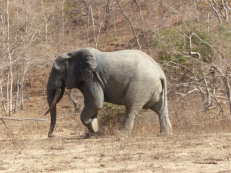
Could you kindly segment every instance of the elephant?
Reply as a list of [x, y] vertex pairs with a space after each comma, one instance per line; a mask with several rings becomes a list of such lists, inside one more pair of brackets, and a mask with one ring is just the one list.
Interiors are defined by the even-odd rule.
[[90, 134], [96, 134], [99, 128], [98, 121], [98, 111], [103, 108], [104, 102], [125, 106], [126, 112], [124, 120], [121, 126], [117, 131], [119, 136], [129, 136], [133, 128], [136, 115], [143, 109], [150, 109], [157, 113], [159, 119], [160, 129], [160, 135], [172, 135], [172, 126], [168, 116], [167, 89], [167, 83], [165, 74], [157, 62], [147, 54], [139, 50], [123, 50], [111, 52], [103, 52], [94, 48], [82, 48], [76, 50], [64, 53], [57, 57], [54, 63], [50, 73], [47, 85], [47, 98], [49, 107], [45, 114], [50, 113], [51, 118], [50, 129], [48, 133], [48, 137], [51, 137], [55, 127], [56, 121], [56, 105], [62, 98], [65, 88], [70, 89], [76, 88], [80, 90], [84, 98], [84, 107], [80, 116], [81, 121], [88, 129]]

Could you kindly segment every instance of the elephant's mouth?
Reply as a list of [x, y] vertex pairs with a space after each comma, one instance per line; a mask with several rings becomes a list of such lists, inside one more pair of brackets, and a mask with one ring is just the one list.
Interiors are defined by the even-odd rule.
[[45, 115], [47, 115], [55, 106], [59, 97], [61, 92], [61, 88], [58, 88], [57, 90], [56, 88], [55, 95], [52, 102], [51, 103], [51, 104], [48, 109], [44, 114]]

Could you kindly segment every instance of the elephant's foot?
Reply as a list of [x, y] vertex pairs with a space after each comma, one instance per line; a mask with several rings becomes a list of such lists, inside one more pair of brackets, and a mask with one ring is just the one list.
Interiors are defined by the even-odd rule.
[[91, 133], [95, 133], [98, 132], [99, 129], [98, 124], [98, 119], [96, 118], [95, 118], [91, 119], [92, 120], [88, 123], [84, 125], [89, 129], [89, 130]]
[[97, 118], [93, 118], [91, 122], [91, 125], [93, 132], [98, 132], [99, 129], [98, 124], [98, 119]]
[[170, 126], [163, 126], [163, 124], [160, 128], [160, 136], [171, 136], [172, 134], [172, 127]]
[[121, 127], [123, 128], [121, 128], [118, 130], [117, 131], [117, 136], [120, 137], [129, 137], [131, 134], [131, 130], [129, 130], [125, 128]]
[[99, 129], [98, 126], [98, 120], [97, 118], [93, 118], [89, 120], [91, 121], [87, 123], [85, 123], [85, 125], [88, 129], [89, 131], [84, 138], [87, 139], [92, 138], [96, 138], [98, 137], [98, 133], [97, 133]]
[[171, 122], [170, 122], [168, 117], [162, 117], [160, 121], [160, 135], [163, 136], [171, 136], [172, 134], [172, 127]]

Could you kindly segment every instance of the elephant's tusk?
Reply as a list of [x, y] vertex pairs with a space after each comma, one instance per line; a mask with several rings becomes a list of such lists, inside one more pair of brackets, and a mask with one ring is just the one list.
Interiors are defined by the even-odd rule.
[[59, 89], [56, 89], [55, 95], [53, 100], [49, 108], [44, 114], [45, 115], [46, 115], [53, 109], [57, 102], [57, 100], [61, 92], [61, 88], [57, 88]]

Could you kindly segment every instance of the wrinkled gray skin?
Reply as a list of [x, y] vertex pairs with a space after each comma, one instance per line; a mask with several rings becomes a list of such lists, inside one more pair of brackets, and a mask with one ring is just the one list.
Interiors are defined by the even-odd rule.
[[[78, 88], [83, 93], [84, 99], [84, 108], [81, 114], [81, 122], [87, 127], [92, 134], [98, 131], [98, 125], [97, 114], [99, 110], [103, 108], [104, 101], [120, 105], [124, 105], [126, 108], [126, 113], [125, 118], [121, 127], [118, 131], [118, 134], [124, 136], [128, 136], [133, 128], [135, 116], [142, 108], [146, 109], [150, 109], [154, 111], [158, 114], [160, 126], [160, 133], [163, 135], [172, 135], [172, 127], [168, 117], [166, 77], [159, 65], [149, 56], [141, 51], [135, 50], [126, 50], [111, 52], [102, 52], [96, 49], [90, 48], [86, 48], [62, 54], [54, 62], [50, 75], [47, 87], [47, 97], [50, 108], [51, 119], [50, 130], [48, 134], [49, 138], [52, 135], [56, 121], [56, 104], [61, 100], [65, 88], [69, 89]], [[57, 101], [53, 101], [56, 93], [57, 93]], [[51, 102], [55, 102], [53, 107]], [[56, 92], [60, 90], [62, 92]]]

